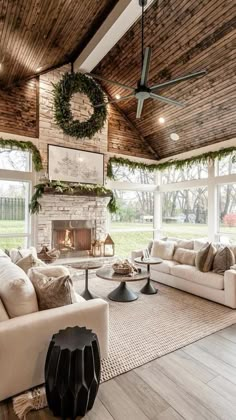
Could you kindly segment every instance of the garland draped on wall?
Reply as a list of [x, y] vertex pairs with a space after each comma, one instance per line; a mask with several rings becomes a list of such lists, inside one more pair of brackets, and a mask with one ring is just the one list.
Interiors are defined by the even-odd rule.
[[100, 185], [96, 185], [75, 183], [68, 183], [57, 181], [48, 181], [35, 185], [35, 192], [32, 197], [29, 207], [31, 214], [39, 213], [41, 206], [39, 200], [45, 193], [50, 194], [56, 194], [75, 195], [79, 196], [80, 195], [94, 196], [105, 197], [111, 197], [108, 206], [110, 213], [115, 213], [117, 210], [117, 206], [115, 197], [113, 191], [104, 187]]
[[169, 168], [173, 167], [178, 170], [191, 167], [194, 164], [204, 164], [214, 160], [218, 158], [220, 160], [227, 156], [232, 155], [232, 162], [236, 162], [236, 148], [235, 146], [227, 148], [221, 149], [217, 151], [208, 152], [201, 155], [194, 156], [190, 158], [179, 160], [170, 160], [162, 163], [148, 164], [141, 162], [137, 162], [127, 159], [120, 157], [113, 157], [109, 159], [107, 166], [107, 177], [114, 180], [114, 176], [112, 164], [116, 164], [130, 168], [131, 170], [138, 169], [146, 170], [150, 172], [153, 172], [157, 170], [163, 171]]
[[6, 139], [0, 138], [0, 147], [4, 148], [17, 149], [24, 151], [28, 151], [32, 153], [32, 159], [34, 166], [35, 170], [38, 172], [43, 169], [42, 161], [40, 153], [36, 146], [30, 141], [21, 141], [9, 139]]

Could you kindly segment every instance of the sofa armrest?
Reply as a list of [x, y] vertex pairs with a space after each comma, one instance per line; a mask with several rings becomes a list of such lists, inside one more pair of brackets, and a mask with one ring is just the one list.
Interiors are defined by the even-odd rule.
[[131, 252], [131, 259], [133, 263], [134, 261], [134, 259], [140, 257], [144, 256], [143, 255], [143, 250], [135, 250]]
[[109, 323], [108, 304], [100, 298], [88, 301], [82, 302], [58, 308], [37, 312], [19, 317], [0, 322], [0, 370], [1, 374], [0, 389], [0, 401], [11, 396], [38, 385], [44, 383], [44, 367], [48, 348], [52, 335], [60, 330], [70, 326], [85, 326], [96, 333], [99, 341], [102, 359], [108, 355], [108, 331]]
[[224, 273], [224, 279], [225, 299], [225, 305], [226, 305], [232, 308], [236, 308], [236, 270], [232, 269], [228, 270]]

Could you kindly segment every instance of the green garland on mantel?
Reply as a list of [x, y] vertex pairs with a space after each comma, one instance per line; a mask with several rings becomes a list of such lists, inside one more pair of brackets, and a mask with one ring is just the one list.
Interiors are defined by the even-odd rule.
[[164, 171], [168, 168], [173, 167], [178, 170], [190, 167], [194, 164], [202, 164], [207, 163], [216, 159], [220, 160], [229, 155], [234, 154], [232, 157], [232, 162], [236, 162], [236, 148], [235, 146], [227, 148], [221, 149], [217, 151], [208, 152], [201, 155], [194, 156], [190, 158], [178, 160], [174, 160], [172, 159], [162, 163], [147, 164], [142, 162], [132, 161], [128, 159], [120, 157], [111, 157], [108, 162], [107, 167], [107, 177], [114, 180], [114, 176], [112, 164], [116, 164], [130, 168], [132, 170], [139, 169], [146, 170], [150, 172], [154, 172], [156, 170]]
[[58, 181], [48, 181], [35, 185], [35, 192], [32, 197], [29, 207], [31, 214], [39, 213], [41, 209], [41, 205], [39, 199], [45, 194], [72, 195], [76, 196], [84, 195], [89, 196], [108, 197], [110, 196], [111, 198], [108, 204], [108, 208], [111, 214], [117, 212], [117, 205], [115, 197], [113, 191], [104, 187], [100, 185], [82, 184], [78, 183], [69, 183]]
[[28, 151], [32, 153], [32, 159], [34, 166], [35, 170], [38, 172], [42, 170], [43, 168], [41, 156], [39, 151], [35, 145], [30, 141], [21, 141], [10, 139], [6, 139], [0, 138], [0, 147], [4, 148], [17, 149], [24, 151]]

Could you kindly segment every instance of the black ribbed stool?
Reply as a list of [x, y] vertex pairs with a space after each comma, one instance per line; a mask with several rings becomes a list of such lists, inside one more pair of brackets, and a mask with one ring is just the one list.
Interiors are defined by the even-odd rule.
[[96, 334], [84, 327], [69, 327], [60, 331], [52, 337], [47, 354], [45, 368], [45, 382], [48, 405], [55, 416], [59, 416], [63, 419], [69, 418], [74, 419], [78, 416], [84, 416], [88, 410], [92, 408], [96, 397], [100, 381], [100, 353], [98, 340]]

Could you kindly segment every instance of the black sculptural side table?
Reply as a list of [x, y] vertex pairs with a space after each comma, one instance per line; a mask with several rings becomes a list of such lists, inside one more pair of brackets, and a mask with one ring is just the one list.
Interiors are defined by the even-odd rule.
[[84, 416], [93, 406], [97, 393], [100, 381], [100, 373], [101, 369], [100, 362], [100, 352], [98, 340], [96, 334], [84, 327], [69, 327], [60, 331], [52, 337], [47, 354], [45, 368], [45, 381], [46, 393], [48, 404], [54, 415], [65, 419], [67, 418], [74, 419], [78, 416]]

